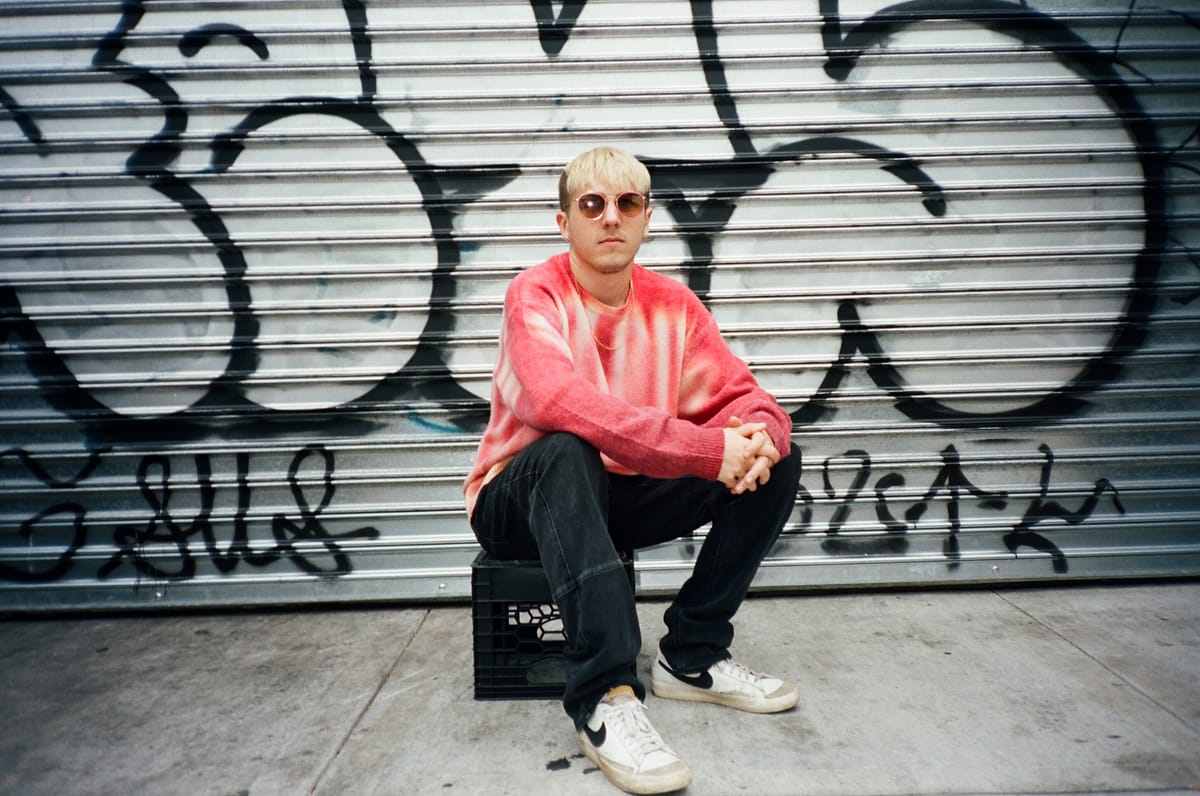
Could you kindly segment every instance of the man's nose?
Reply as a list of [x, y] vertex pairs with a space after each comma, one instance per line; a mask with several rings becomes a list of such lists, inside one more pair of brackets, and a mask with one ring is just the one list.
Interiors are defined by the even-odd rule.
[[615, 226], [620, 224], [621, 217], [617, 207], [617, 202], [615, 200], [606, 202], [602, 217], [603, 224]]

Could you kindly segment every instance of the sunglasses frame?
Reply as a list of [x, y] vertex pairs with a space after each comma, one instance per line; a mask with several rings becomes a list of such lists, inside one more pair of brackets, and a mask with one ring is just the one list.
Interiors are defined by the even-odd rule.
[[[645, 214], [648, 204], [648, 198], [646, 194], [635, 191], [626, 191], [613, 196], [613, 202], [617, 209], [619, 215], [625, 218], [637, 218]], [[609, 205], [609, 195], [593, 191], [581, 195], [574, 201], [581, 215], [588, 220], [600, 220], [604, 215]], [[621, 200], [627, 196], [637, 196], [640, 200], [640, 208], [635, 212], [629, 213], [624, 211], [621, 206]], [[590, 215], [584, 208], [584, 200], [590, 197], [600, 197], [603, 202], [595, 215]]]

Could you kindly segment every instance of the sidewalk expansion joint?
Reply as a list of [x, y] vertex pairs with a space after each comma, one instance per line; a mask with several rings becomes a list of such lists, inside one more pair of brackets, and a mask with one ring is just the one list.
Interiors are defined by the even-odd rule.
[[433, 610], [427, 608], [403, 645], [402, 648], [388, 669], [379, 680], [377, 686], [351, 722], [346, 732], [315, 778], [312, 786], [308, 792], [309, 796], [314, 796], [324, 778], [347, 745], [356, 730], [375, 703], [386, 684], [390, 681], [410, 647]]
[[1034, 622], [1074, 649], [1111, 675], [1135, 693], [1173, 718], [1180, 724], [1194, 734], [1200, 736], [1200, 728], [1195, 727], [1185, 718], [1135, 684], [1126, 677], [1071, 639], [1066, 636], [1052, 625], [1013, 602], [995, 589], [991, 592], [1008, 605]]

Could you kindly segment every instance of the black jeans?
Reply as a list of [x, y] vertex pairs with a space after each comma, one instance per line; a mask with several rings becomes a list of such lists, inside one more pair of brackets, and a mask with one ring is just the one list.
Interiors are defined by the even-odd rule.
[[691, 477], [667, 480], [607, 474], [596, 449], [573, 434], [553, 433], [528, 446], [479, 493], [471, 524], [482, 547], [497, 558], [540, 559], [562, 618], [566, 640], [564, 708], [579, 728], [587, 719], [599, 699], [611, 688], [629, 684], [641, 699], [646, 692], [635, 671], [642, 640], [634, 600], [618, 551], [637, 549], [680, 537], [711, 521], [712, 527], [702, 546], [693, 571], [664, 615], [667, 631], [659, 646], [671, 666], [683, 671], [699, 671], [728, 656], [734, 633], [731, 620], [745, 597], [755, 573], [793, 510], [800, 473], [800, 452], [796, 447], [772, 469], [769, 482], [737, 497], [721, 484]]

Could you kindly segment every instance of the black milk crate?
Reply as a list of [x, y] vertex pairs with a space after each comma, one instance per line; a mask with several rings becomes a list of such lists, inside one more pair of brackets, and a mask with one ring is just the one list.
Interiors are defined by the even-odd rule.
[[[551, 598], [548, 584], [539, 560], [499, 560], [482, 551], [472, 564], [472, 602], [475, 699], [560, 699], [565, 687], [563, 655], [565, 644], [561, 615]], [[632, 589], [635, 581], [632, 554], [623, 553], [622, 558]]]

